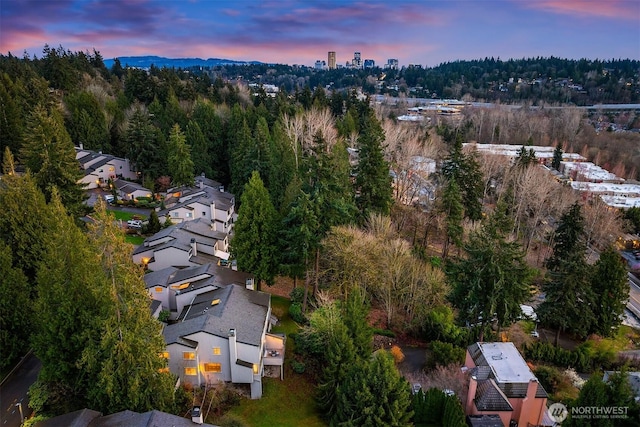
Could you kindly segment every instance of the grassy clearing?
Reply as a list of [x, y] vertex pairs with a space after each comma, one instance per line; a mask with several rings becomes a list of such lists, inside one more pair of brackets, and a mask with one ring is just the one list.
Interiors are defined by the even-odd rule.
[[231, 410], [230, 414], [238, 417], [252, 427], [269, 427], [273, 426], [288, 427], [296, 427], [300, 426], [311, 427], [327, 425], [319, 418], [314, 401], [315, 386], [306, 376], [294, 373], [290, 366], [291, 355], [295, 344], [290, 334], [296, 333], [300, 327], [288, 316], [289, 299], [277, 296], [272, 296], [272, 310], [274, 314], [280, 321], [278, 325], [271, 330], [275, 333], [287, 333], [284, 381], [274, 378], [263, 378], [263, 397], [258, 400], [243, 399], [240, 404]]
[[132, 235], [127, 235], [126, 234], [125, 239], [126, 242], [136, 246], [143, 244], [145, 238], [144, 236]]

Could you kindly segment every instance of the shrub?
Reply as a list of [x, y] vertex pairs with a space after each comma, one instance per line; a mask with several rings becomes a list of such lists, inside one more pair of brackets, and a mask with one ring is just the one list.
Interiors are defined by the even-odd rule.
[[431, 352], [431, 356], [427, 364], [433, 368], [437, 366], [445, 366], [451, 364], [460, 364], [464, 363], [465, 353], [465, 348], [457, 347], [449, 343], [438, 341], [434, 341], [430, 343]]
[[304, 295], [304, 289], [301, 287], [295, 287], [290, 293], [290, 298], [292, 303], [303, 303]]
[[294, 359], [292, 360], [291, 361], [291, 366], [293, 371], [298, 374], [303, 374], [305, 371], [305, 364]]
[[162, 310], [159, 314], [158, 319], [159, 320], [164, 323], [166, 323], [169, 319], [170, 315], [170, 311], [166, 310]]
[[405, 358], [405, 356], [400, 348], [396, 345], [395, 345], [391, 347], [390, 352], [393, 357], [396, 364], [398, 364], [402, 362]]
[[218, 420], [216, 424], [217, 424], [221, 427], [249, 427], [249, 425], [240, 417], [237, 415], [228, 413]]
[[297, 323], [302, 324], [306, 323], [306, 318], [302, 312], [302, 304], [297, 302], [295, 303], [290, 304], [289, 309], [289, 314], [292, 320], [293, 320]]

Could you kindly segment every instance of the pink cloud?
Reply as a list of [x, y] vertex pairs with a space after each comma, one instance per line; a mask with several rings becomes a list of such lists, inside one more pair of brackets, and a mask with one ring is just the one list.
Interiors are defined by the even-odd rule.
[[[586, 17], [603, 17], [621, 19], [638, 19], [638, 13], [639, 3], [635, 1], [611, 0], [602, 1], [584, 0], [539, 0], [537, 1], [530, 1], [526, 3], [526, 7], [533, 9], [541, 10], [559, 14]], [[635, 9], [636, 13], [631, 12]]]

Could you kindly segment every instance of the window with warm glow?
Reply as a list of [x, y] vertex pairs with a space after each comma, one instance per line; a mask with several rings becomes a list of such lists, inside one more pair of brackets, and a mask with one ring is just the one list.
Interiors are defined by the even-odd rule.
[[171, 358], [170, 357], [169, 352], [162, 352], [161, 354], [160, 352], [160, 357], [167, 359]]
[[219, 363], [205, 363], [204, 366], [204, 371], [207, 372], [220, 373], [221, 371], [221, 364]]
[[197, 368], [193, 367], [185, 367], [184, 370], [185, 375], [192, 376], [198, 375], [197, 374]]
[[158, 293], [162, 293], [164, 288], [159, 286], [157, 287], [155, 287], [155, 292]]
[[186, 360], [195, 360], [195, 353], [193, 352], [183, 352], [183, 359]]
[[158, 369], [158, 372], [161, 373], [169, 373], [169, 368], [167, 367], [162, 368]]
[[213, 354], [215, 355], [219, 355], [221, 354], [221, 350], [220, 347], [214, 347], [213, 350]]
[[257, 364], [253, 364], [253, 372], [254, 374], [258, 374], [258, 368], [259, 368]]

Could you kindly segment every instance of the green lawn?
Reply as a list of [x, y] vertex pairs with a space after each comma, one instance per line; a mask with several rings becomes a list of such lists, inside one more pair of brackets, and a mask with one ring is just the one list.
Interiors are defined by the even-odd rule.
[[300, 426], [311, 427], [326, 425], [318, 415], [313, 398], [315, 390], [314, 384], [309, 381], [306, 376], [294, 373], [291, 368], [289, 363], [294, 346], [294, 341], [289, 335], [298, 331], [298, 325], [288, 317], [289, 299], [272, 295], [272, 310], [275, 316], [280, 320], [280, 324], [271, 330], [275, 333], [287, 333], [284, 380], [273, 378], [263, 378], [263, 397], [257, 400], [243, 399], [240, 404], [229, 411], [233, 415], [242, 419], [248, 426], [255, 427], [296, 427]]
[[132, 235], [127, 235], [126, 234], [125, 239], [126, 242], [137, 246], [143, 244], [145, 238], [144, 236]]

